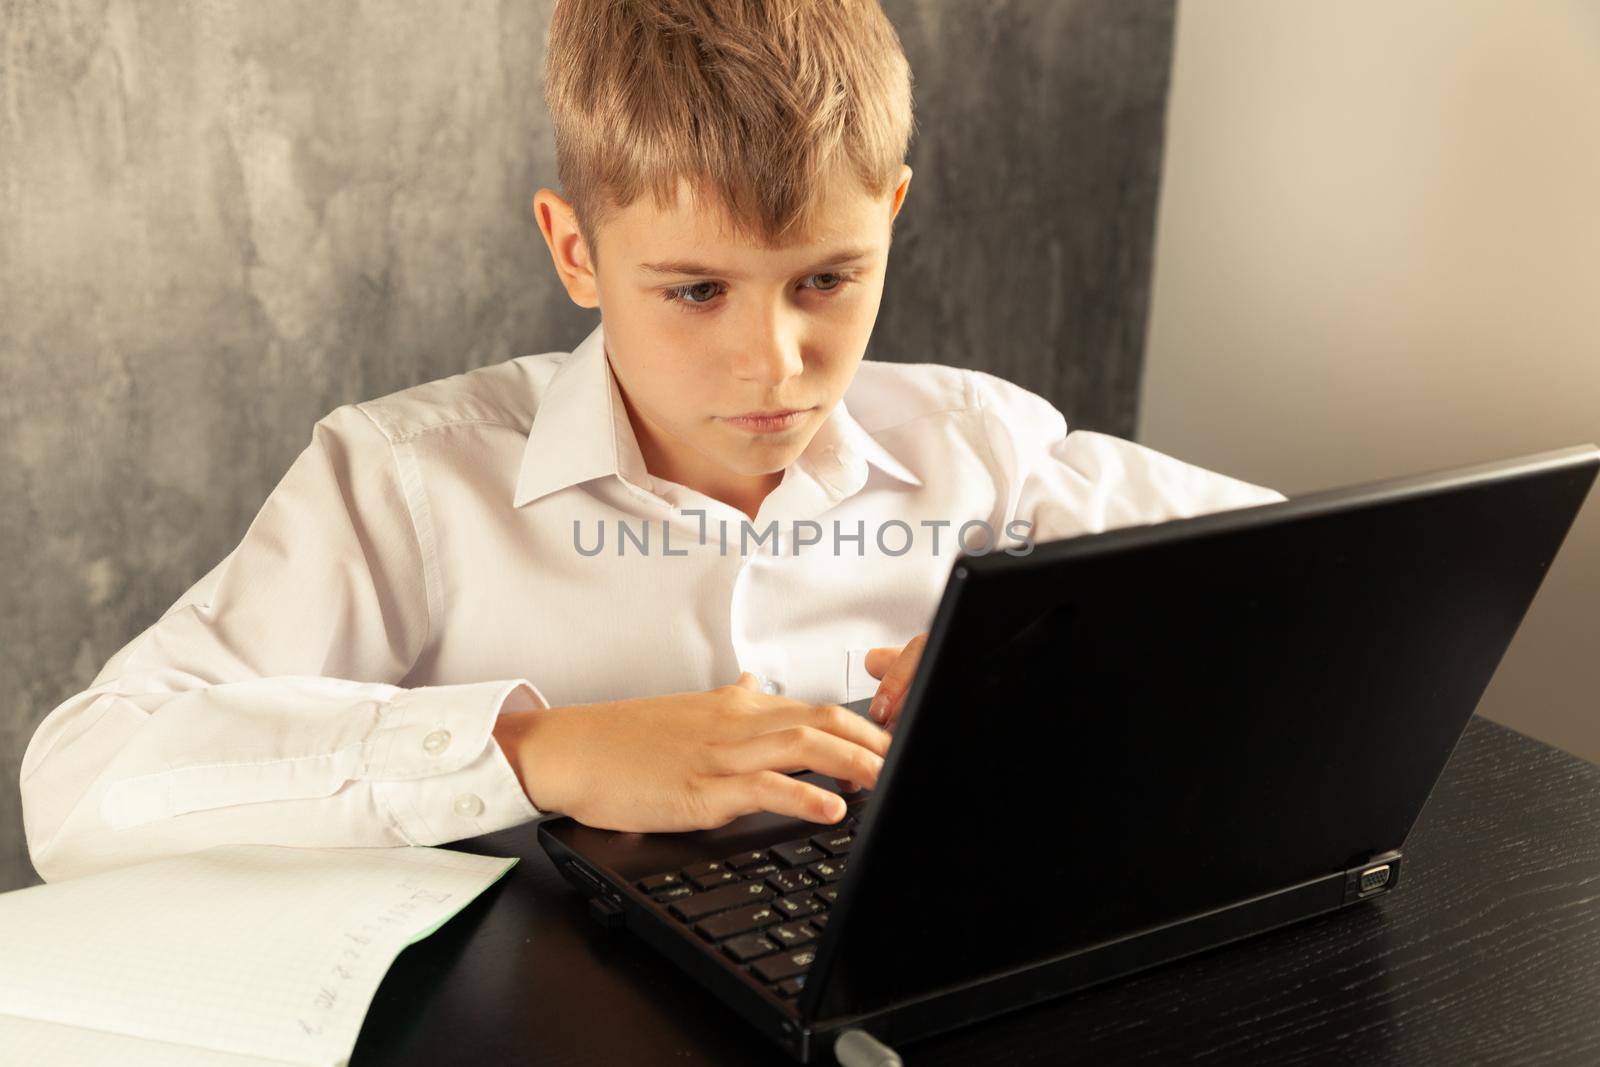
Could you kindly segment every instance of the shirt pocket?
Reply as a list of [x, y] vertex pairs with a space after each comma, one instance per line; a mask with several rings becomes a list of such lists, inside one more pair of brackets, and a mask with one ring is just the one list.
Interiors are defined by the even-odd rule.
[[845, 649], [845, 697], [842, 703], [849, 703], [872, 696], [879, 686], [879, 681], [866, 670], [865, 659], [867, 654], [873, 646], [862, 646]]

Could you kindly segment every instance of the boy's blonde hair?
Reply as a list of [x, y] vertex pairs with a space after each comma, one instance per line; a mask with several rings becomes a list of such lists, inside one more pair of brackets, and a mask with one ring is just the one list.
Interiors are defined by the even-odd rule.
[[911, 71], [896, 33], [876, 0], [557, 0], [549, 33], [544, 90], [555, 133], [560, 181], [596, 267], [599, 255], [594, 238], [607, 220], [647, 191], [664, 211], [675, 202], [679, 179], [685, 179], [694, 205], [721, 205], [741, 234], [767, 247], [781, 247], [821, 232], [816, 214], [826, 181], [835, 174], [852, 174], [869, 195], [885, 196], [894, 189], [914, 130]]

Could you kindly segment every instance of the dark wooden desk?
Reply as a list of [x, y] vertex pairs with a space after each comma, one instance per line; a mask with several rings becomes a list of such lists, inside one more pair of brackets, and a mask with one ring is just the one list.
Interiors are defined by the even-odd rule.
[[[1405, 879], [1394, 895], [899, 1049], [907, 1064], [1035, 1063], [1162, 1064], [1191, 1059], [1222, 1063], [1298, 1064], [1334, 1061], [1365, 1064], [1600, 1063], [1600, 768], [1475, 716], [1408, 841]], [[606, 932], [589, 922], [581, 898], [553, 871], [530, 825], [447, 846], [464, 851], [523, 858], [508, 875], [431, 937], [403, 951], [377, 993], [351, 1061], [353, 1066], [416, 1064], [731, 1064], [784, 1062], [778, 1049], [626, 931]]]

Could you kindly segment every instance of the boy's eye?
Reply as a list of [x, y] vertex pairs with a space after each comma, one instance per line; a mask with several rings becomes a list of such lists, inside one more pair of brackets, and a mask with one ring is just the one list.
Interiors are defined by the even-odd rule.
[[667, 291], [667, 298], [691, 305], [698, 305], [710, 302], [717, 294], [716, 289], [718, 284], [710, 282], [702, 282], [686, 286], [677, 287]]
[[[706, 281], [670, 288], [662, 291], [663, 298], [670, 303], [678, 304], [686, 310], [693, 310], [710, 304], [720, 293], [720, 283]], [[823, 279], [825, 284], [803, 286], [827, 293], [836, 292], [853, 281], [853, 275], [837, 272], [823, 272], [807, 276], [811, 279]]]

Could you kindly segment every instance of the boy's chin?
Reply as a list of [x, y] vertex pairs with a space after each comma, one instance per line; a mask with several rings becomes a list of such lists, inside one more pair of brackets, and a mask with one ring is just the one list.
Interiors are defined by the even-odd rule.
[[781, 442], [746, 442], [731, 454], [726, 449], [721, 453], [723, 465], [729, 470], [743, 477], [757, 477], [780, 474], [801, 455], [807, 443], [803, 440], [788, 440]]

